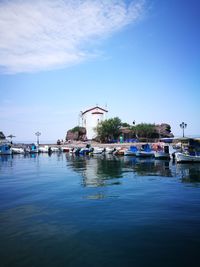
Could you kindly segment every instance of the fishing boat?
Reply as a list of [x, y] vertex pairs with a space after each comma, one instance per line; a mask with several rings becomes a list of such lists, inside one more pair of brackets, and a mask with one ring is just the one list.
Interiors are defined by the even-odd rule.
[[135, 146], [130, 146], [130, 148], [125, 150], [124, 152], [124, 156], [136, 156], [136, 154], [138, 150], [139, 149]]
[[180, 149], [182, 150], [180, 151], [175, 152], [175, 159], [177, 163], [186, 162], [200, 162], [200, 140], [195, 138], [182, 138], [181, 140], [180, 138], [181, 145]]
[[25, 152], [30, 153], [38, 153], [38, 146], [34, 145], [36, 144], [32, 144], [27, 147], [29, 148], [26, 148]]
[[60, 152], [61, 151], [60, 148], [56, 147], [49, 147], [50, 152]]
[[154, 152], [154, 155], [156, 159], [170, 159], [169, 146], [163, 146], [165, 147], [161, 148]]
[[106, 147], [105, 150], [105, 154], [113, 154], [113, 152], [117, 149], [110, 147]]
[[12, 153], [11, 149], [11, 145], [7, 143], [0, 143], [0, 155], [11, 155]]
[[70, 152], [71, 149], [70, 148], [66, 146], [62, 146], [60, 149], [61, 152], [68, 152], [66, 153]]
[[11, 150], [12, 154], [21, 154], [25, 153], [24, 149], [19, 147], [11, 147]]
[[113, 153], [114, 155], [119, 156], [124, 156], [124, 152], [126, 149], [122, 147], [117, 147], [115, 151]]
[[95, 154], [103, 154], [101, 153], [105, 152], [105, 148], [98, 147], [94, 147], [92, 153]]
[[142, 145], [141, 149], [136, 152], [136, 156], [139, 157], [153, 157], [155, 156], [154, 152], [151, 148], [149, 144], [144, 144], [146, 145]]
[[189, 162], [200, 162], [200, 155], [192, 155], [182, 152], [177, 152], [179, 153], [175, 153], [176, 162], [178, 163]]
[[94, 149], [90, 147], [84, 147], [80, 149], [79, 154], [80, 155], [88, 155], [92, 153], [93, 153], [93, 151]]
[[38, 151], [38, 152], [43, 153], [48, 153], [49, 151], [49, 147], [47, 146], [39, 146]]

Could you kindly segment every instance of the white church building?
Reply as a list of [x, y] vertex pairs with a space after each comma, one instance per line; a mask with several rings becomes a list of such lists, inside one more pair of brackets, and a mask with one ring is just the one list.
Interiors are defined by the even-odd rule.
[[94, 139], [97, 135], [95, 129], [100, 122], [106, 119], [107, 110], [98, 106], [95, 106], [95, 107], [88, 109], [83, 112], [81, 112], [81, 121], [82, 127], [85, 127], [86, 129], [86, 135], [88, 140]]

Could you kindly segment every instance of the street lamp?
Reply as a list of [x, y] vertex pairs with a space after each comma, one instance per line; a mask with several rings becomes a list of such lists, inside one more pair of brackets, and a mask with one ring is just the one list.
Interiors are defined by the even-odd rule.
[[187, 124], [183, 122], [180, 124], [180, 128], [182, 128], [183, 132], [183, 138], [184, 136], [184, 131], [187, 126]]
[[37, 144], [39, 147], [39, 136], [42, 134], [40, 132], [36, 132], [35, 134], [37, 137]]

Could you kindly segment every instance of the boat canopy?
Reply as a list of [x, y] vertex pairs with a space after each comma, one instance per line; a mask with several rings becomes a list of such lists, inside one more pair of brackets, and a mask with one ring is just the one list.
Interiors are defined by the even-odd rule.
[[130, 151], [135, 152], [139, 151], [137, 150], [139, 149], [135, 146], [130, 146]]

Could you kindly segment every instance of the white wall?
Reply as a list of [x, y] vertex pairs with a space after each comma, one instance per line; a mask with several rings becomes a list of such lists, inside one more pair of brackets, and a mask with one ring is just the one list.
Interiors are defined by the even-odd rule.
[[[82, 115], [82, 126], [86, 128], [87, 139], [91, 139], [95, 138], [97, 134], [96, 133], [94, 129], [95, 128], [97, 127], [98, 123], [99, 123], [106, 118], [105, 117], [106, 112], [98, 108], [94, 108], [94, 109], [88, 111]], [[92, 114], [96, 112], [103, 113], [101, 114]]]

